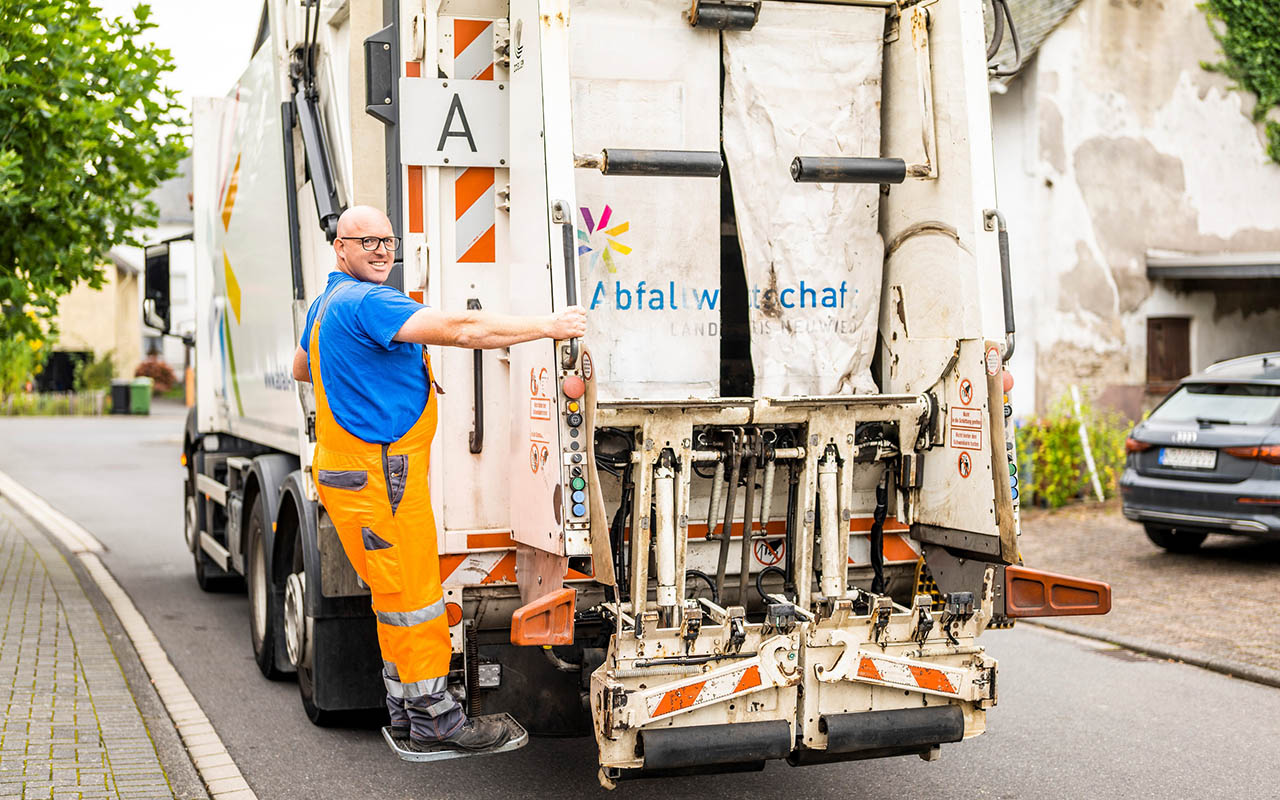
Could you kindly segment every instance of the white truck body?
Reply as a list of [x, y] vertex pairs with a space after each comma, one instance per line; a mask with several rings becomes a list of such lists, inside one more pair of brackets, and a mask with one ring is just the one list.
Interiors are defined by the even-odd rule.
[[[583, 674], [604, 780], [786, 757], [795, 763], [913, 752], [932, 757], [939, 743], [981, 733], [995, 696], [995, 664], [974, 642], [991, 620], [1033, 613], [1006, 604], [1005, 567], [1017, 561], [1016, 479], [1000, 381], [1002, 354], [1010, 347], [1002, 296], [982, 8], [978, 0], [718, 3], [677, 0], [326, 0], [312, 8], [293, 0], [269, 0], [259, 48], [229, 96], [196, 102], [197, 408], [187, 441], [193, 459], [187, 531], [197, 555], [248, 577], [267, 646], [280, 637], [314, 718], [323, 712], [320, 619], [352, 617], [364, 590], [344, 562], [310, 483], [312, 394], [289, 377], [301, 319], [334, 265], [329, 239], [337, 210], [360, 202], [387, 208], [402, 243], [392, 284], [434, 308], [543, 315], [576, 301], [589, 309], [590, 329], [583, 343], [536, 342], [484, 353], [432, 347], [431, 358], [444, 389], [430, 472], [452, 635], [468, 700], [500, 698], [481, 648], [503, 642], [558, 645]], [[796, 156], [836, 159], [834, 169], [902, 167], [896, 181], [806, 178]], [[857, 711], [897, 732], [879, 752], [858, 744], [847, 720]], [[582, 379], [596, 387], [596, 409], [568, 388]], [[921, 734], [901, 734], [916, 709], [930, 709]], [[246, 534], [258, 502], [272, 533]], [[939, 588], [919, 596], [924, 553]], [[607, 593], [597, 580], [616, 568], [618, 585]]]

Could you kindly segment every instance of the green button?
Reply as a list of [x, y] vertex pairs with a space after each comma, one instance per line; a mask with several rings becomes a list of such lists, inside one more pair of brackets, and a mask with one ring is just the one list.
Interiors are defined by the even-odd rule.
[[585, 480], [581, 477], [576, 477], [571, 480], [571, 486], [573, 490], [582, 490], [585, 486]]

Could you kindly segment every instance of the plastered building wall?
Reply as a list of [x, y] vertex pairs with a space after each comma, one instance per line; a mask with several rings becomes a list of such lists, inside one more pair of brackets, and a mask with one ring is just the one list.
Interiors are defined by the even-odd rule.
[[1146, 324], [1152, 316], [1190, 316], [1191, 369], [1195, 371], [1223, 358], [1280, 347], [1280, 281], [1223, 280], [1191, 284], [1147, 279], [1145, 256], [1151, 249], [1192, 254], [1280, 252], [1280, 167], [1267, 159], [1260, 127], [1251, 122], [1253, 95], [1231, 90], [1229, 80], [1200, 66], [1220, 59], [1217, 44], [1194, 0], [1084, 0], [1045, 41], [1033, 61], [1003, 94], [992, 95], [1000, 204], [1009, 219], [1020, 342], [1012, 366], [1017, 384], [1012, 400], [1019, 417], [1043, 410], [1073, 382], [1100, 394], [1109, 387], [1146, 385]]
[[132, 376], [142, 357], [142, 340], [140, 327], [139, 276], [109, 264], [105, 270], [103, 286], [95, 290], [86, 283], [81, 283], [59, 301], [57, 320], [59, 331], [57, 349], [69, 351], [90, 351], [99, 358], [111, 350], [117, 376]]

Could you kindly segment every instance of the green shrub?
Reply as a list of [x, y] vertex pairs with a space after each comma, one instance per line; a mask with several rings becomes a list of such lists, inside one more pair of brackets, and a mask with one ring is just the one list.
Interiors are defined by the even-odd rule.
[[114, 350], [110, 350], [97, 359], [77, 363], [74, 374], [74, 386], [77, 391], [94, 390], [107, 390], [110, 386], [111, 380], [115, 377]]
[[[1083, 496], [1094, 496], [1079, 432], [1080, 419], [1076, 417], [1070, 394], [1064, 394], [1051, 403], [1049, 414], [1017, 427], [1018, 448], [1027, 467], [1022, 472], [1022, 489], [1031, 495], [1030, 502], [1056, 508]], [[1081, 410], [1099, 479], [1105, 498], [1116, 494], [1125, 459], [1124, 443], [1132, 424], [1119, 413], [1096, 410], [1086, 393], [1082, 398]]]

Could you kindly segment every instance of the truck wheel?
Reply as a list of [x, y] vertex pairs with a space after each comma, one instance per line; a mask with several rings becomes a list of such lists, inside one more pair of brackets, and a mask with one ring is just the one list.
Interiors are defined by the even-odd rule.
[[287, 672], [277, 666], [275, 656], [279, 646], [282, 624], [282, 603], [270, 579], [266, 566], [265, 529], [265, 505], [260, 493], [255, 496], [250, 510], [247, 533], [246, 578], [250, 611], [250, 637], [255, 661], [264, 677], [270, 680], [280, 680], [287, 676]]
[[295, 659], [300, 699], [307, 717], [315, 725], [323, 727], [338, 725], [344, 720], [342, 712], [321, 709], [316, 703], [316, 675], [311, 635], [306, 614], [306, 598], [308, 590], [303, 559], [302, 546], [299, 542], [294, 549], [293, 572], [287, 583], [284, 606], [286, 641], [291, 659]]
[[1198, 531], [1178, 530], [1145, 523], [1144, 528], [1147, 536], [1153, 543], [1169, 552], [1186, 554], [1196, 552], [1207, 537], [1207, 533]]

